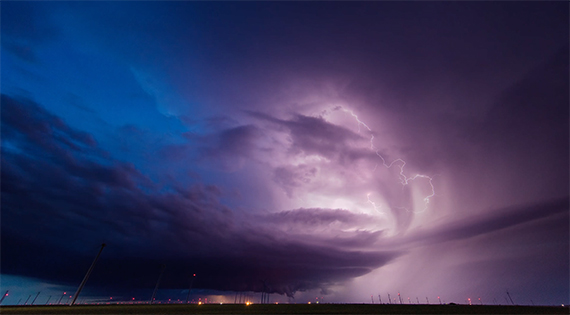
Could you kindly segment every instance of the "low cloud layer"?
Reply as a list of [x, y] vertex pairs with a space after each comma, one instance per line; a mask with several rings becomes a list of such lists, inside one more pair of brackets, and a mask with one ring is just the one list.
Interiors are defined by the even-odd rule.
[[[152, 181], [130, 164], [114, 160], [103, 151], [89, 134], [72, 128], [33, 101], [2, 96], [2, 233], [3, 273], [20, 274], [60, 283], [74, 284], [81, 276], [82, 268], [70, 269], [70, 266], [88, 266], [99, 244], [105, 242], [107, 247], [90, 285], [108, 291], [132, 288], [152, 288], [161, 263], [167, 266], [162, 286], [184, 289], [191, 274], [201, 274], [195, 285], [202, 288], [231, 291], [262, 290], [292, 296], [298, 291], [321, 289], [364, 275], [394, 260], [420, 244], [438, 244], [473, 237], [568, 211], [568, 199], [541, 204], [499, 210], [436, 227], [412, 229], [405, 237], [389, 237], [379, 227], [386, 224], [380, 216], [340, 209], [313, 208], [277, 211], [256, 214], [236, 212], [221, 203], [222, 193], [217, 186], [197, 184], [189, 187], [166, 187]], [[286, 176], [284, 168], [277, 168], [274, 176], [285, 186], [296, 186], [295, 182], [315, 175], [310, 168], [300, 166], [301, 174]], [[254, 127], [245, 127], [222, 132], [221, 139], [249, 137]], [[238, 147], [224, 147], [234, 152]]]
[[[357, 232], [341, 232], [342, 229], [359, 227], [371, 218], [344, 210], [312, 209], [276, 213], [259, 218], [249, 216], [239, 217], [230, 209], [220, 203], [220, 192], [217, 187], [198, 185], [174, 191], [162, 189], [130, 165], [108, 158], [88, 134], [75, 130], [34, 102], [27, 100], [18, 100], [2, 95], [2, 145], [3, 272], [10, 274], [24, 274], [56, 282], [73, 283], [80, 277], [80, 269], [69, 271], [70, 265], [87, 265], [98, 243], [104, 242], [108, 245], [91, 285], [105, 287], [151, 287], [154, 280], [153, 271], [162, 263], [169, 267], [162, 284], [167, 287], [186, 287], [189, 273], [204, 275], [196, 282], [200, 287], [221, 290], [259, 290], [262, 279], [271, 287], [272, 292], [291, 295], [300, 290], [319, 288], [365, 274], [385, 264], [401, 254], [397, 250], [383, 251], [371, 246], [379, 235]], [[289, 233], [287, 229], [317, 230], [325, 226], [331, 234], [316, 233], [321, 242], [306, 240]], [[235, 137], [242, 135], [245, 129], [236, 129]]]

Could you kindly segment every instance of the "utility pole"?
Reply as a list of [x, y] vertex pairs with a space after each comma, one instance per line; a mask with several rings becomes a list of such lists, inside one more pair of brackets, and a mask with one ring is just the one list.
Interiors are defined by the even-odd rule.
[[36, 296], [32, 302], [31, 305], [34, 305], [35, 302], [39, 295], [40, 295], [41, 291], [39, 292], [38, 292]]
[[0, 300], [0, 305], [2, 303], [6, 296], [8, 296], [9, 290], [7, 290]]
[[66, 292], [64, 292], [62, 296], [60, 298], [57, 304], [58, 305], [60, 305], [61, 301], [66, 294]]
[[190, 303], [189, 302], [190, 290], [191, 292], [193, 282], [195, 277], [196, 277], [196, 274], [192, 274], [194, 275], [190, 278], [190, 283], [188, 293], [186, 299], [186, 304]]
[[83, 280], [79, 286], [70, 304], [68, 305], [73, 306], [88, 279], [100, 255], [106, 244], [102, 243], [101, 248], [98, 253], [87, 272]]
[[165, 267], [164, 263], [162, 266], [161, 264], [161, 271], [156, 284], [155, 289], [154, 288], [153, 294], [151, 298], [150, 304], [153, 304], [155, 298], [159, 285], [160, 281], [164, 271]]
[[507, 289], [506, 293], [508, 296], [512, 304], [513, 306], [514, 304], [514, 303]]

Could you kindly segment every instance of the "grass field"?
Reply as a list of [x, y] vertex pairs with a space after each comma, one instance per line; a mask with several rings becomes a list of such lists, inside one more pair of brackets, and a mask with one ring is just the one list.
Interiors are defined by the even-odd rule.
[[159, 315], [182, 314], [246, 314], [356, 314], [494, 314], [570, 314], [568, 306], [563, 307], [537, 306], [503, 306], [481, 305], [430, 305], [342, 304], [321, 304], [317, 305], [297, 304], [255, 304], [247, 306], [241, 304], [209, 305], [89, 305], [67, 306], [0, 306], [0, 314], [155, 314]]

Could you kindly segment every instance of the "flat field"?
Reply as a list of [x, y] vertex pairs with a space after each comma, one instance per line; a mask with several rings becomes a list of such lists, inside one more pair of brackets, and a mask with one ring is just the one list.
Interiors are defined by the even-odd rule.
[[503, 306], [481, 305], [413, 305], [375, 304], [280, 304], [253, 304], [248, 306], [241, 304], [207, 305], [88, 305], [66, 306], [0, 306], [0, 314], [154, 314], [158, 315], [185, 314], [255, 315], [260, 314], [268, 315], [273, 314], [411, 314], [570, 314], [568, 306], [553, 307], [549, 306]]

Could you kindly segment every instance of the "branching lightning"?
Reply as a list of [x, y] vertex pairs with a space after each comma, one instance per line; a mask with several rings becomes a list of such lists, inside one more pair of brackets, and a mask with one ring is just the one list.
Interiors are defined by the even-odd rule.
[[[424, 208], [419, 211], [411, 211], [403, 206], [402, 208], [409, 212], [419, 213], [427, 210], [431, 198], [435, 196], [435, 189], [433, 183], [433, 178], [427, 175], [421, 174], [417, 174], [408, 177], [405, 173], [404, 170], [406, 162], [400, 158], [393, 160], [391, 163], [387, 163], [386, 159], [379, 153], [379, 149], [375, 148], [374, 141], [375, 137], [371, 128], [367, 124], [360, 120], [358, 116], [353, 112], [342, 107], [343, 106], [339, 106], [334, 109], [341, 109], [345, 112], [350, 114], [357, 122], [358, 130], [359, 134], [362, 126], [370, 132], [370, 148], [380, 159], [385, 167], [389, 169], [396, 165], [399, 169], [399, 179], [403, 187], [408, 185], [412, 181], [419, 179], [423, 179], [427, 180], [431, 189], [431, 193], [423, 198]], [[370, 198], [370, 193], [367, 193], [367, 201], [373, 206], [377, 212], [379, 208]], [[377, 164], [374, 169], [376, 171]]]
[[381, 207], [377, 206], [374, 201], [373, 202], [370, 198], [371, 193], [368, 193], [367, 196], [368, 203], [369, 203], [373, 206], [374, 210], [375, 210], [381, 213], [385, 213], [381, 211], [380, 210]]

